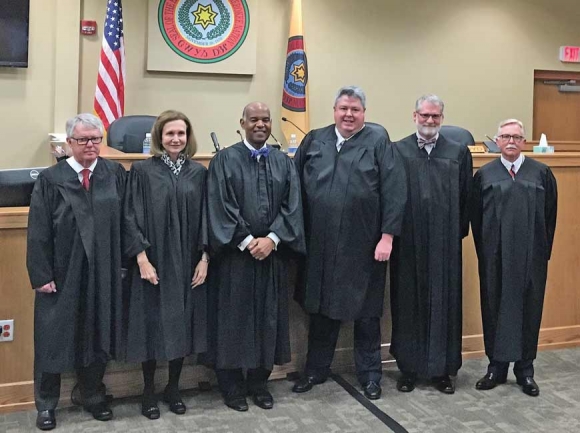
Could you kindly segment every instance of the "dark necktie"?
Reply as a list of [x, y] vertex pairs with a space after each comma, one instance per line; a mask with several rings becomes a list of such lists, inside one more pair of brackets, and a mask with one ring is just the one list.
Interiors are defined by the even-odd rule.
[[427, 145], [435, 145], [436, 141], [436, 139], [435, 137], [428, 140], [422, 139], [424, 138], [419, 137], [418, 140], [418, 145], [420, 149], [422, 149]]
[[90, 175], [91, 171], [88, 169], [86, 168], [81, 170], [81, 173], [83, 177], [82, 180], [82, 185], [87, 191], [89, 190], [90, 180]]
[[258, 156], [268, 157], [270, 149], [266, 146], [264, 147], [263, 147], [258, 150], [252, 149], [251, 152], [251, 157], [254, 159], [258, 159]]
[[513, 179], [515, 180], [516, 173], [515, 168], [515, 164], [512, 164], [510, 169], [509, 172], [512, 178]]

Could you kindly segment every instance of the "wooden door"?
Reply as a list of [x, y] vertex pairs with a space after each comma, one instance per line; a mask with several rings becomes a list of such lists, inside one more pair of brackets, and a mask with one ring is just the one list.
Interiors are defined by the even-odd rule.
[[539, 140], [542, 133], [545, 133], [549, 141], [580, 141], [580, 92], [571, 93], [565, 92], [560, 92], [558, 84], [550, 84], [558, 81], [575, 80], [576, 85], [580, 86], [580, 72], [550, 71], [534, 71], [533, 129], [532, 140]]

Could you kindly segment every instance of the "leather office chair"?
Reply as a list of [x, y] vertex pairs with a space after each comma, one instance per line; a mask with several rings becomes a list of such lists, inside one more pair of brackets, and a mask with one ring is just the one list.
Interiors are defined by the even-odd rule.
[[390, 143], [390, 137], [388, 131], [381, 125], [377, 123], [371, 122], [365, 122], [365, 127], [371, 128], [373, 130], [381, 133], [386, 134], [388, 140]]
[[143, 149], [143, 141], [145, 138], [145, 134], [151, 132], [152, 127], [156, 119], [156, 116], [144, 115], [128, 115], [120, 118], [111, 123], [107, 132], [107, 145], [111, 147], [126, 153], [142, 153]]
[[440, 132], [445, 138], [463, 144], [467, 146], [471, 146], [475, 144], [474, 136], [467, 130], [461, 127], [448, 125], [442, 125]]

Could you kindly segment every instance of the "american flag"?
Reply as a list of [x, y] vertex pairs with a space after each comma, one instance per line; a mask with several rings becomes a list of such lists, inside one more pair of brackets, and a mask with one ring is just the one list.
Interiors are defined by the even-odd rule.
[[107, 11], [103, 29], [103, 36], [94, 102], [94, 110], [103, 122], [106, 130], [115, 119], [123, 116], [124, 110], [125, 62], [122, 10], [121, 0], [107, 0]]

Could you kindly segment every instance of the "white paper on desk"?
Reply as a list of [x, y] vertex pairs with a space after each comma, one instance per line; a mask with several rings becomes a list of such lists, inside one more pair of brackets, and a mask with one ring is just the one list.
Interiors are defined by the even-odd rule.
[[539, 145], [541, 147], [547, 147], [548, 145], [548, 143], [546, 135], [543, 133], [542, 133], [540, 138]]
[[66, 133], [49, 133], [50, 141], [53, 142], [66, 142]]

